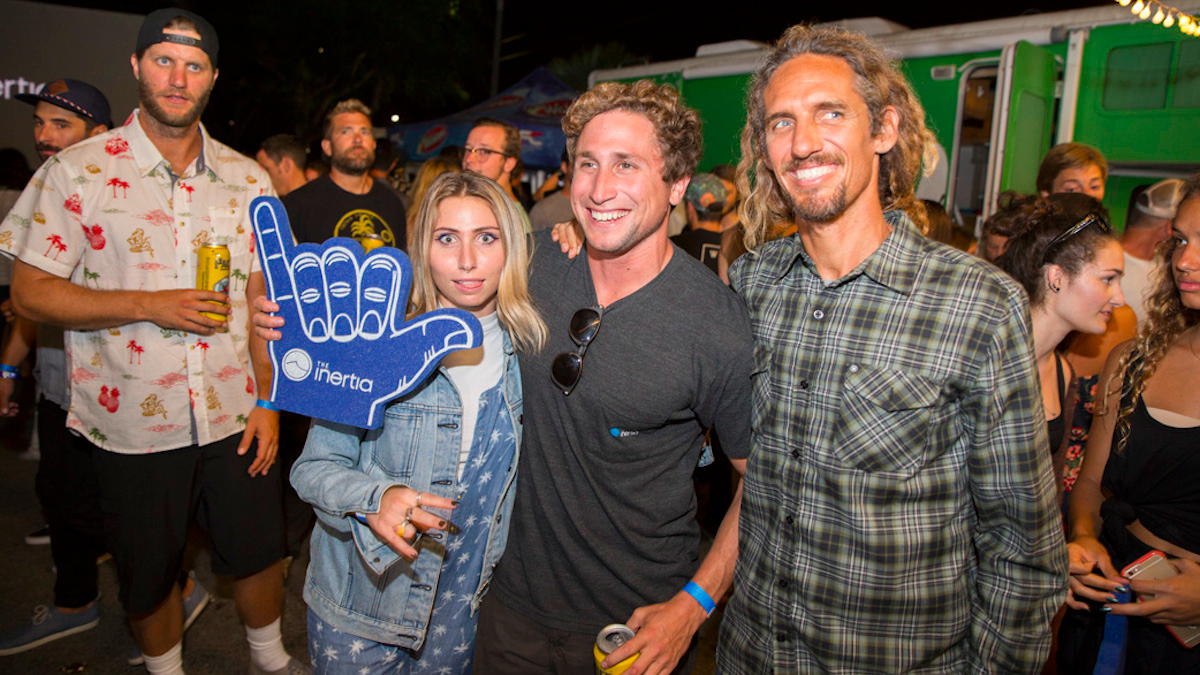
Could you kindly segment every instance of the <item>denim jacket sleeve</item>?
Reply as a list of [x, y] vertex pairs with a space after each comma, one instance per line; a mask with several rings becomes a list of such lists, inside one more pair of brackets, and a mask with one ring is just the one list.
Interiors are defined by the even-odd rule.
[[315, 507], [315, 512], [321, 521], [337, 530], [350, 532], [363, 561], [378, 575], [400, 559], [399, 555], [375, 535], [369, 526], [356, 520], [352, 515], [378, 513], [383, 494], [388, 488], [404, 485], [370, 475], [361, 469], [362, 443], [367, 430], [323, 421], [314, 421], [303, 452], [292, 468], [290, 479], [300, 497]]

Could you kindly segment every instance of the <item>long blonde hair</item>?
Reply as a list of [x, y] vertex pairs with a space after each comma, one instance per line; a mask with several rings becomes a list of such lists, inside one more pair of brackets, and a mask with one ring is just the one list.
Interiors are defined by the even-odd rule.
[[[1104, 383], [1099, 414], [1108, 409], [1110, 395], [1119, 394], [1119, 414], [1115, 430], [1114, 450], [1119, 454], [1123, 452], [1130, 434], [1130, 417], [1148, 381], [1167, 352], [1185, 330], [1200, 324], [1200, 310], [1185, 307], [1174, 279], [1172, 259], [1178, 240], [1172, 237], [1160, 244], [1156, 253], [1150, 288], [1145, 300], [1146, 320], [1142, 323], [1135, 344], [1122, 355], [1114, 372], [1108, 382]], [[1180, 206], [1191, 199], [1200, 199], [1200, 172], [1185, 183]]]
[[443, 174], [434, 179], [419, 208], [416, 219], [409, 223], [410, 241], [409, 254], [414, 271], [410, 308], [412, 314], [424, 313], [439, 307], [438, 295], [430, 268], [429, 252], [440, 206], [447, 199], [454, 197], [472, 197], [484, 201], [496, 218], [505, 255], [497, 297], [497, 308], [499, 319], [517, 348], [527, 352], [539, 351], [549, 333], [529, 294], [528, 287], [528, 271], [532, 254], [532, 244], [525, 232], [525, 222], [518, 206], [497, 183], [479, 174], [463, 172]]

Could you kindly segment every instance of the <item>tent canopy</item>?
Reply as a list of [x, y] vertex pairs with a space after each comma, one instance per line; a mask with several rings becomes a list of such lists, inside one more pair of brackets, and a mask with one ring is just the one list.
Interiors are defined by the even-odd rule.
[[561, 117], [579, 94], [540, 65], [517, 83], [490, 99], [468, 109], [430, 121], [388, 127], [388, 138], [397, 147], [402, 147], [410, 161], [421, 161], [437, 155], [446, 146], [464, 146], [470, 129], [478, 118], [485, 117], [497, 119], [513, 124], [520, 130], [522, 145], [521, 159], [529, 169], [557, 169], [565, 144], [565, 138], [561, 128]]

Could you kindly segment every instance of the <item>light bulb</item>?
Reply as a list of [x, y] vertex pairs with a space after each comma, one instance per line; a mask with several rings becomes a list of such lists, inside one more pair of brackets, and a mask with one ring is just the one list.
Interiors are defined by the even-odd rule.
[[1160, 7], [1154, 15], [1152, 21], [1155, 25], [1162, 23], [1164, 19], [1164, 15]]
[[1163, 22], [1162, 26], [1169, 28], [1173, 26], [1175, 22], [1174, 16], [1172, 13], [1168, 13]]
[[1125, 7], [1129, 5], [1131, 1], [1132, 0], [1117, 0], [1117, 1], [1121, 6]]
[[1139, 18], [1144, 20], [1149, 18], [1151, 14], [1149, 5], [1147, 6], [1138, 14]]
[[1138, 0], [1131, 9], [1131, 12], [1136, 15], [1141, 12], [1145, 5], [1142, 0]]

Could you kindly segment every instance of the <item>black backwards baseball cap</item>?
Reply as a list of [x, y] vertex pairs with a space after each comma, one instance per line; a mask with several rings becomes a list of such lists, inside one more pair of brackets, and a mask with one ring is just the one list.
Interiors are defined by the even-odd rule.
[[[139, 30], [135, 53], [141, 53], [152, 45], [165, 42], [196, 47], [204, 51], [210, 59], [213, 68], [217, 67], [219, 46], [216, 32], [212, 25], [202, 17], [186, 10], [175, 8], [162, 8], [147, 15]], [[190, 20], [195, 26], [201, 38], [162, 32], [167, 24], [177, 17], [184, 17]]]
[[112, 125], [110, 105], [106, 97], [99, 89], [85, 82], [64, 78], [47, 83], [38, 93], [22, 93], [15, 96], [18, 100], [35, 105], [41, 100], [88, 118], [111, 129]]

